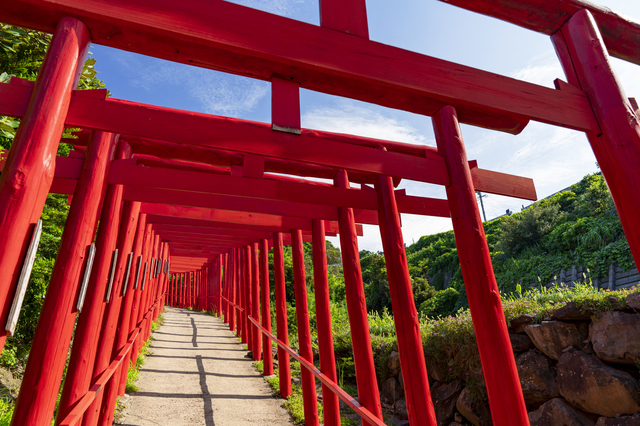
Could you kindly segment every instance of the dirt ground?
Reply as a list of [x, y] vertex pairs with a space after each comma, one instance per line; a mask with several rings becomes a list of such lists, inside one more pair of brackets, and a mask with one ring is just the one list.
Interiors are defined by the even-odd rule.
[[128, 426], [187, 425], [221, 426], [262, 425], [292, 425], [291, 417], [281, 405], [283, 400], [274, 398], [268, 385], [257, 372], [236, 338], [221, 320], [206, 314], [166, 307], [164, 326], [153, 333], [154, 339], [151, 349], [152, 355], [147, 357], [137, 384], [140, 390], [124, 400], [125, 408], [118, 424]]

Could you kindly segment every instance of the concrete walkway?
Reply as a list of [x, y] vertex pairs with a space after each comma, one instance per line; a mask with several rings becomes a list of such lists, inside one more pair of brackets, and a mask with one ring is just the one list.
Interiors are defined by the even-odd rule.
[[226, 426], [259, 425], [292, 425], [290, 415], [281, 406], [282, 400], [274, 398], [270, 388], [252, 365], [235, 336], [221, 320], [206, 314], [166, 307], [164, 326], [153, 333], [154, 339], [151, 349], [152, 355], [147, 357], [137, 384], [140, 390], [122, 402], [127, 405], [119, 424], [130, 426], [183, 425]]

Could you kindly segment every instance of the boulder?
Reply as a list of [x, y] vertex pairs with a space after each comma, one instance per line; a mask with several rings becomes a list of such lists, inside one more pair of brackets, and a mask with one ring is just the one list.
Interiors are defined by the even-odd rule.
[[514, 333], [523, 333], [526, 326], [530, 325], [536, 318], [536, 314], [530, 313], [526, 313], [528, 314], [521, 315], [517, 317], [510, 320], [510, 326]]
[[552, 312], [551, 317], [553, 320], [574, 321], [588, 321], [593, 316], [593, 311], [589, 309], [584, 310], [578, 307], [575, 302], [569, 302], [562, 307]]
[[638, 410], [640, 401], [640, 385], [633, 377], [626, 373], [605, 365], [601, 360], [596, 357], [571, 348], [560, 356], [557, 366], [557, 378], [559, 393], [571, 404], [585, 411], [608, 417], [613, 417], [617, 414], [633, 414]]
[[404, 392], [404, 383], [402, 371], [401, 372], [398, 377], [399, 382], [401, 387], [403, 390]]
[[600, 417], [596, 423], [596, 426], [640, 426], [640, 414], [637, 413], [632, 416], [618, 416], [614, 418]]
[[640, 309], [640, 293], [631, 293], [626, 296], [625, 303], [628, 308], [639, 309]]
[[530, 337], [525, 334], [516, 334], [510, 333], [509, 336], [511, 342], [512, 350], [515, 352], [523, 352], [532, 349], [534, 345]]
[[455, 412], [457, 400], [462, 390], [460, 382], [456, 380], [450, 383], [436, 382], [431, 389], [431, 393], [434, 404], [435, 413], [438, 425], [445, 426], [453, 419]]
[[530, 426], [594, 426], [595, 422], [580, 412], [570, 405], [563, 398], [554, 398], [544, 404], [536, 410], [529, 413], [529, 418]]
[[534, 343], [535, 347], [550, 358], [557, 360], [564, 349], [572, 345], [577, 348], [582, 346], [582, 338], [580, 333], [575, 324], [558, 321], [543, 321], [541, 324], [529, 325], [525, 327], [525, 331]]
[[551, 360], [536, 350], [534, 349], [520, 355], [516, 360], [517, 371], [519, 376], [526, 405], [529, 410], [535, 409], [545, 402], [551, 399], [559, 396], [558, 387], [556, 380], [556, 372]]
[[624, 310], [624, 307], [617, 297], [613, 296], [609, 296], [608, 298], [609, 302], [613, 305], [613, 309], [616, 310]]
[[400, 373], [400, 359], [398, 351], [392, 351], [390, 354], [386, 365], [388, 370], [388, 375], [392, 377], [397, 377]]
[[604, 361], [615, 363], [630, 364], [636, 364], [636, 359], [640, 359], [640, 314], [615, 311], [607, 311], [592, 320], [589, 332], [589, 337], [596, 355]]
[[460, 394], [456, 402], [456, 408], [467, 420], [475, 426], [487, 426], [491, 425], [491, 416], [488, 408], [484, 403], [480, 402], [479, 403], [475, 402], [471, 399], [467, 388], [464, 388]]
[[397, 401], [403, 398], [404, 394], [399, 382], [395, 377], [391, 377], [384, 382], [381, 388], [380, 392], [380, 396], [383, 401], [388, 404], [393, 404]]
[[440, 381], [445, 381], [445, 369], [439, 364], [435, 361], [427, 361], [427, 368], [428, 374], [433, 380]]
[[406, 402], [403, 398], [402, 400], [398, 400], [394, 405], [394, 409], [398, 417], [404, 420], [408, 420], [408, 414], [406, 404]]

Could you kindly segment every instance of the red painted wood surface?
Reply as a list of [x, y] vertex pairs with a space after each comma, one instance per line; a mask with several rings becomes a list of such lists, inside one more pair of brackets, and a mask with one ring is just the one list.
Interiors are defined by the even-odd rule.
[[[0, 178], [0, 320], [5, 324], [13, 301], [15, 289], [31, 234], [40, 216], [53, 179], [56, 152], [63, 129], [64, 120], [69, 106], [72, 90], [76, 87], [78, 74], [82, 67], [90, 40], [89, 30], [80, 22], [71, 18], [65, 18], [54, 24], [50, 31], [54, 35], [27, 105]], [[0, 352], [4, 346], [6, 332], [3, 328], [0, 332]]]
[[[300, 220], [290, 221], [289, 218], [283, 218], [281, 222], [271, 221], [274, 223], [267, 225], [252, 224], [245, 215], [237, 215], [229, 216], [225, 214], [213, 214], [214, 218], [217, 216], [220, 220], [229, 219], [233, 219], [229, 221], [223, 221], [209, 220], [211, 216], [211, 212], [205, 212], [201, 209], [193, 208], [176, 208], [172, 206], [167, 206], [148, 204], [143, 209], [150, 211], [159, 213], [149, 213], [149, 219], [150, 223], [159, 224], [167, 224], [191, 226], [206, 227], [218, 227], [230, 229], [237, 229], [276, 232], [291, 230], [290, 225], [305, 225], [302, 228], [303, 235], [310, 234], [311, 230], [310, 221]], [[326, 235], [337, 235], [338, 227], [337, 222], [325, 221]], [[363, 236], [363, 227], [360, 225], [356, 225], [356, 230], [359, 236]], [[307, 230], [306, 225], [310, 225]]]
[[[314, 285], [316, 312], [317, 333], [321, 371], [330, 381], [337, 382], [337, 378], [333, 340], [328, 277], [324, 223], [318, 220], [313, 220], [313, 227], [312, 256], [313, 263]], [[339, 402], [337, 395], [332, 392], [323, 383], [322, 392], [323, 414], [325, 426], [337, 426], [341, 425]]]
[[[151, 56], [224, 71], [270, 81], [273, 75], [285, 76], [299, 82], [304, 88], [431, 116], [444, 105], [451, 104], [461, 111], [462, 122], [516, 133], [522, 130], [528, 117], [544, 122], [575, 128], [591, 124], [593, 116], [576, 97], [563, 95], [553, 90], [367, 40], [359, 37], [220, 1], [203, 4], [196, 0], [182, 1], [178, 9], [170, 0], [160, 0], [148, 5], [142, 0], [118, 0], [103, 4], [97, 0], [60, 0], [53, 4], [40, 0], [16, 0], [0, 14], [1, 21], [13, 24], [51, 32], [55, 23], [64, 14], [86, 20], [94, 42]], [[184, 133], [188, 127], [179, 127]]]
[[321, 26], [368, 39], [369, 35], [365, 0], [351, 0], [347, 1], [335, 0], [320, 0], [320, 22]]
[[[144, 314], [142, 314], [144, 307], [144, 296], [143, 287], [145, 283], [148, 269], [148, 259], [150, 256], [150, 242], [152, 238], [152, 225], [147, 223], [143, 233], [140, 263], [140, 272], [136, 281], [137, 286], [134, 284], [135, 295], [133, 308], [130, 313], [131, 316], [130, 323], [131, 330], [139, 326], [139, 322]], [[138, 361], [133, 354], [137, 354], [142, 343], [140, 335], [134, 344], [134, 346], [130, 361], [134, 367]]]
[[[313, 364], [313, 356], [309, 318], [307, 290], [304, 259], [303, 244], [300, 231], [296, 230], [291, 232], [292, 244], [292, 256], [294, 280], [296, 319], [298, 332], [299, 346], [299, 353], [302, 358]], [[319, 425], [319, 419], [317, 403], [317, 398], [314, 375], [308, 370], [304, 369], [301, 373], [305, 426], [315, 426]]]
[[[260, 298], [259, 287], [260, 283], [259, 274], [259, 247], [258, 243], [251, 244], [251, 267], [252, 271], [251, 276], [251, 316], [258, 322], [260, 322]], [[252, 334], [253, 344], [252, 346], [253, 360], [257, 361], [262, 359], [261, 339], [258, 330], [254, 327]]]
[[[127, 186], [123, 195], [125, 200], [161, 204], [209, 209], [218, 209], [222, 211], [245, 212], [266, 214], [274, 216], [285, 216], [297, 218], [318, 218], [328, 220], [337, 220], [337, 213], [334, 207], [283, 201], [261, 200], [231, 196], [208, 194], [194, 192], [145, 187]], [[360, 223], [374, 224], [371, 219], [363, 217]]]
[[[372, 192], [362, 191], [353, 188], [344, 190], [314, 181], [287, 178], [280, 176], [259, 181], [198, 170], [167, 169], [168, 165], [158, 164], [142, 167], [123, 160], [114, 162], [110, 170], [109, 183], [202, 192], [221, 195], [241, 196], [256, 199], [265, 199], [357, 208], [377, 211], [377, 200]], [[476, 161], [471, 161], [470, 166], [475, 189], [483, 192], [532, 200], [538, 199], [532, 179], [477, 168]], [[448, 217], [449, 212], [446, 200], [406, 195], [402, 189], [395, 192], [399, 210], [403, 213]], [[68, 193], [66, 179], [77, 179], [82, 162], [81, 158], [57, 157], [54, 184], [50, 192]], [[132, 193], [140, 193], [139, 188]], [[0, 159], [0, 170], [3, 163]]]
[[593, 19], [589, 12], [583, 10], [575, 14], [552, 38], [569, 82], [584, 89], [589, 96], [596, 116], [602, 130], [601, 134], [587, 133], [588, 139], [611, 192], [615, 204], [633, 256], [636, 263], [640, 265], [640, 225], [638, 220], [640, 210], [640, 121], [623, 90], [611, 65], [601, 36]]
[[[105, 101], [74, 95], [66, 121], [67, 125], [88, 128], [98, 128], [139, 137], [211, 147], [226, 150], [271, 157], [284, 160], [302, 162], [335, 168], [340, 168], [367, 173], [379, 173], [437, 184], [445, 184], [448, 180], [442, 159], [426, 151], [423, 158], [391, 151], [383, 154], [377, 149], [341, 142], [331, 137], [317, 137], [318, 133], [310, 130], [303, 130], [301, 135], [273, 131], [269, 124], [171, 109], [110, 98]], [[578, 108], [586, 108], [588, 101], [584, 95], [572, 93], [568, 95], [552, 89], [544, 89], [560, 93], [556, 96], [573, 96], [579, 103]], [[597, 123], [590, 121], [588, 126], [580, 126], [579, 130], [590, 130], [597, 127]], [[210, 132], [210, 128], [215, 128], [216, 132]], [[340, 151], [340, 156], [332, 155]], [[183, 131], [177, 132], [179, 126]], [[592, 114], [589, 109], [586, 113]]]
[[433, 121], [438, 148], [449, 165], [452, 185], [446, 188], [452, 214], [454, 231], [463, 277], [468, 298], [494, 425], [528, 426], [529, 422], [500, 298], [471, 178], [462, 136], [459, 127], [454, 107], [447, 106], [434, 116]]
[[[99, 344], [110, 346], [110, 344], [101, 339], [101, 333], [103, 316], [106, 305], [105, 297], [110, 276], [113, 253], [116, 248], [122, 210], [122, 197], [123, 189], [122, 185], [108, 184], [100, 216], [100, 224], [96, 240], [96, 252], [82, 310], [76, 324], [71, 353], [69, 358], [65, 380], [57, 410], [56, 424], [65, 418], [75, 404], [89, 389], [93, 376], [93, 369]], [[130, 148], [125, 144], [119, 144], [115, 159], [121, 159], [130, 156]]]
[[429, 387], [429, 383], [423, 349], [419, 319], [415, 305], [412, 285], [408, 267], [399, 214], [395, 200], [392, 179], [388, 177], [380, 176], [376, 188], [380, 207], [380, 230], [383, 247], [397, 339], [408, 417], [411, 425], [420, 425], [437, 426], [436, 418]]
[[[136, 305], [136, 301], [139, 296], [135, 289], [138, 266], [142, 249], [144, 234], [146, 227], [146, 221], [147, 215], [139, 212], [139, 215], [135, 232], [133, 248], [133, 258], [131, 270], [128, 283], [123, 283], [127, 288], [123, 308], [120, 314], [118, 325], [117, 334], [119, 338], [116, 343], [121, 342], [122, 337], [129, 335], [136, 326], [132, 321], [132, 311]], [[125, 390], [128, 367], [131, 357], [125, 362], [126, 368], [121, 368], [117, 389], [117, 396], [123, 396]]]
[[[273, 261], [274, 273], [274, 284], [277, 334], [279, 340], [288, 346], [289, 342], [288, 337], [287, 311], [286, 296], [285, 275], [282, 233], [276, 232], [273, 237], [274, 243], [273, 249], [274, 251]], [[278, 346], [278, 360], [280, 395], [285, 399], [292, 394], [289, 355], [282, 347]]]
[[244, 247], [245, 255], [244, 274], [245, 278], [244, 282], [245, 290], [245, 301], [244, 305], [245, 309], [245, 321], [247, 325], [247, 346], [249, 351], [253, 351], [253, 345], [254, 341], [253, 337], [254, 331], [254, 327], [250, 324], [249, 317], [251, 316], [252, 308], [252, 293], [251, 288], [253, 269], [251, 265], [252, 260], [251, 247], [249, 244]]
[[296, 134], [300, 134], [301, 126], [300, 110], [299, 85], [297, 82], [283, 79], [274, 76], [271, 81], [272, 107], [271, 113], [272, 127], [275, 130]]
[[[270, 339], [278, 345], [278, 348], [283, 350], [289, 355], [299, 362], [301, 366], [309, 371], [319, 380], [334, 393], [352, 409], [359, 415], [369, 423], [376, 426], [385, 426], [384, 422], [372, 414], [367, 408], [360, 404], [358, 400], [349, 395], [312, 364], [298, 354], [286, 344], [271, 334], [267, 333], [264, 329], [260, 327], [261, 332], [269, 335]], [[256, 325], [255, 320], [251, 319]]]
[[[260, 239], [260, 279], [261, 305], [262, 327], [271, 333], [271, 312], [270, 295], [271, 295], [269, 282], [268, 243], [266, 239]], [[273, 365], [272, 343], [268, 336], [264, 335], [262, 344], [263, 350], [263, 373], [266, 377], [274, 374]]]
[[60, 246], [35, 334], [12, 421], [13, 425], [34, 425], [47, 424], [51, 421], [73, 331], [76, 314], [76, 305], [79, 287], [88, 247], [93, 240], [98, 217], [98, 213], [105, 187], [108, 164], [113, 159], [114, 138], [111, 133], [95, 132], [85, 158], [84, 171], [78, 182], [63, 234]]
[[[359, 400], [361, 404], [377, 417], [382, 419], [382, 414], [374, 361], [371, 346], [367, 311], [359, 257], [358, 245], [352, 208], [339, 208], [340, 243], [345, 282], [346, 301], [349, 318], [354, 359]], [[346, 171], [341, 171], [335, 178], [336, 187], [345, 188], [350, 187]]]
[[222, 300], [220, 296], [222, 295], [221, 290], [222, 260], [223, 256], [219, 254], [216, 258], [215, 270], [214, 285], [214, 293], [217, 297], [216, 302], [216, 309], [219, 316], [222, 312]]
[[574, 14], [583, 9], [589, 10], [594, 17], [608, 50], [611, 55], [640, 65], [640, 23], [613, 11], [607, 7], [598, 5], [588, 1], [574, 0], [520, 1], [510, 0], [439, 0], [444, 2], [521, 26], [528, 29], [549, 35], [556, 33]]
[[[230, 251], [230, 263], [229, 284], [228, 297], [231, 303], [235, 303], [235, 297], [236, 275], [237, 261], [235, 248]], [[235, 332], [235, 308], [230, 307], [229, 318], [229, 324], [231, 332]]]
[[119, 368], [121, 368], [122, 362], [127, 356], [132, 348], [133, 343], [139, 331], [136, 330], [123, 349], [115, 356], [113, 361], [105, 371], [95, 380], [90, 389], [81, 399], [69, 414], [60, 422], [60, 426], [74, 426], [81, 423], [85, 412], [94, 400], [98, 398], [102, 389], [106, 387]]

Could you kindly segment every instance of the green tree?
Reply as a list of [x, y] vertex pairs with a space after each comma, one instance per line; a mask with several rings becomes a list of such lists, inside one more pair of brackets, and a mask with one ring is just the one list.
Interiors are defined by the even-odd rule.
[[[7, 340], [7, 354], [15, 354], [24, 359], [28, 351], [38, 320], [59, 246], [68, 211], [67, 196], [58, 194], [50, 194], [47, 198], [42, 214], [43, 230], [41, 239], [15, 335]], [[0, 23], [0, 82], [6, 83], [13, 77], [34, 81], [42, 64], [51, 38], [49, 34], [20, 28]], [[21, 120], [11, 117], [0, 117], [0, 148], [9, 150]], [[90, 58], [85, 61], [79, 86], [80, 89], [93, 89], [104, 88], [104, 84], [96, 77], [95, 59]], [[67, 156], [72, 146], [60, 143], [58, 155]], [[4, 352], [0, 362], [6, 362]]]

